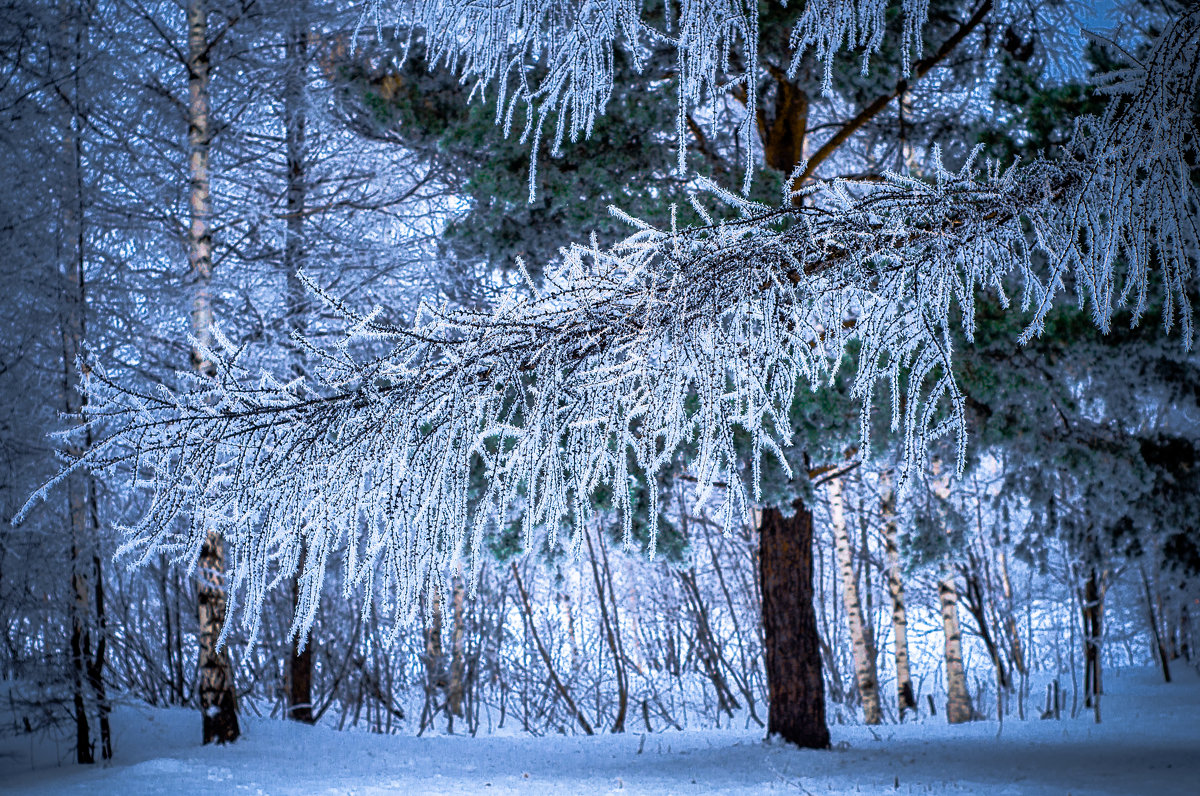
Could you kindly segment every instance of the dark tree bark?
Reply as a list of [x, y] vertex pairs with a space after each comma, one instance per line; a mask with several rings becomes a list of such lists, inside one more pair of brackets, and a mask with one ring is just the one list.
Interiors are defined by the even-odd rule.
[[[285, 45], [284, 114], [286, 150], [286, 183], [287, 227], [283, 256], [287, 295], [287, 323], [291, 332], [302, 335], [306, 330], [304, 322], [304, 289], [297, 275], [304, 268], [305, 220], [307, 197], [306, 99], [304, 90], [308, 56], [307, 42], [309, 33], [307, 4], [299, 0], [294, 5]], [[298, 635], [292, 642], [288, 663], [289, 719], [311, 724], [314, 720], [311, 700], [313, 656], [310, 632], [307, 638]], [[293, 610], [300, 609], [300, 578], [305, 570], [305, 554], [302, 549], [296, 578], [293, 582]], [[290, 340], [293, 376], [304, 376], [303, 351]]]
[[1165, 683], [1170, 683], [1172, 679], [1166, 647], [1161, 637], [1159, 621], [1155, 611], [1155, 602], [1152, 595], [1149, 581], [1144, 568], [1141, 568], [1141, 574], [1148, 611], [1149, 624], [1154, 645], [1153, 649], [1154, 657], [1160, 664]]
[[813, 524], [811, 511], [800, 501], [795, 501], [795, 515], [787, 517], [777, 508], [762, 509], [760, 521], [760, 568], [766, 671], [769, 699], [768, 733], [800, 747], [822, 749], [830, 747], [830, 739], [825, 716], [824, 686], [816, 619], [813, 607], [813, 560], [812, 556]]
[[[298, 633], [292, 642], [288, 665], [288, 694], [289, 702], [288, 717], [293, 720], [309, 724], [315, 723], [312, 705], [312, 650], [311, 631], [303, 636]], [[293, 607], [300, 606], [299, 583], [298, 577], [293, 580]], [[305, 561], [305, 555], [302, 551], [298, 571], [303, 572]]]
[[198, 607], [200, 628], [199, 641], [200, 650], [198, 695], [202, 716], [203, 743], [223, 743], [235, 741], [240, 734], [232, 675], [232, 666], [225, 648], [219, 645], [219, 638], [226, 619], [226, 600], [224, 586], [224, 551], [220, 538], [210, 531], [202, 547], [199, 560]]
[[1103, 634], [1103, 616], [1106, 585], [1103, 581], [1104, 577], [1093, 565], [1089, 570], [1082, 597], [1082, 612], [1084, 643], [1085, 675], [1085, 706], [1093, 709], [1096, 724], [1101, 722], [1100, 699], [1103, 692], [1102, 681], [1101, 645]]

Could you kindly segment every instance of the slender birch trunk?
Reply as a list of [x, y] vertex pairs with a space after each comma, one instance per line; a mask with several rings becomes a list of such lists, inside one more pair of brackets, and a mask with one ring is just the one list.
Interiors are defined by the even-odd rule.
[[[973, 709], [967, 685], [962, 651], [961, 630], [958, 613], [959, 596], [954, 573], [948, 558], [943, 565], [944, 573], [938, 584], [939, 599], [944, 635], [944, 649], [947, 695], [946, 713], [948, 723], [955, 724], [970, 721], [973, 715]], [[950, 495], [950, 475], [938, 476], [942, 462], [934, 460], [931, 469], [935, 479], [933, 489], [935, 497], [942, 502], [948, 500]]]
[[[190, 274], [195, 286], [192, 311], [192, 326], [197, 339], [204, 346], [211, 345], [212, 303], [210, 288], [212, 273], [212, 209], [209, 169], [210, 122], [209, 87], [210, 74], [207, 0], [188, 0], [186, 15], [188, 30], [187, 66], [189, 93], [189, 125], [190, 223], [187, 241]], [[232, 668], [227, 651], [220, 643], [226, 618], [225, 569], [223, 544], [218, 533], [210, 528], [201, 549], [198, 568], [199, 669], [199, 703], [203, 718], [203, 742], [231, 743], [240, 736]], [[193, 364], [202, 375], [214, 375], [214, 364], [207, 360], [200, 347], [193, 350]]]
[[828, 484], [828, 494], [835, 545], [842, 582], [843, 599], [851, 642], [857, 684], [863, 708], [864, 722], [869, 725], [879, 724], [882, 720], [873, 636], [864, 621], [860, 599], [857, 578], [845, 515], [843, 492], [844, 485], [841, 478], [835, 478]]
[[462, 575], [456, 575], [453, 580], [452, 591], [452, 620], [453, 624], [449, 681], [447, 692], [447, 712], [452, 723], [454, 716], [463, 717], [465, 654], [465, 591]]
[[971, 720], [973, 711], [969, 693], [967, 687], [961, 641], [961, 633], [957, 611], [958, 593], [952, 576], [949, 575], [939, 582], [938, 587], [945, 641], [944, 649], [948, 700], [946, 706], [947, 721], [951, 724], [963, 723]]
[[[60, 324], [63, 376], [62, 387], [63, 409], [68, 415], [77, 415], [82, 407], [76, 365], [84, 334], [85, 289], [83, 279], [83, 235], [78, 132], [75, 126], [76, 111], [71, 108], [72, 120], [62, 143], [63, 157], [63, 190], [59, 231], [61, 261], [64, 272], [62, 311]], [[84, 765], [94, 762], [85, 694], [87, 665], [91, 654], [91, 624], [90, 585], [85, 563], [91, 561], [85, 549], [93, 540], [90, 534], [89, 483], [90, 475], [77, 471], [67, 479], [67, 500], [70, 546], [71, 622], [70, 649], [73, 683], [73, 707], [76, 730], [76, 761]], [[83, 453], [82, 449], [73, 447], [69, 454], [77, 456]], [[63, 19], [64, 28], [71, 28], [71, 17]]]
[[[431, 725], [439, 710], [447, 684], [442, 636], [443, 626], [443, 596], [440, 589], [431, 588], [428, 597], [428, 607], [424, 630], [425, 665], [426, 671], [426, 705], [425, 712]], [[424, 716], [420, 725], [425, 726]]]
[[888, 567], [888, 587], [892, 605], [892, 619], [895, 648], [895, 664], [897, 675], [897, 702], [899, 715], [902, 722], [906, 711], [918, 711], [912, 686], [908, 648], [906, 608], [901, 563], [898, 544], [898, 530], [895, 500], [890, 473], [885, 473], [881, 478], [881, 511], [884, 523], [883, 529]]

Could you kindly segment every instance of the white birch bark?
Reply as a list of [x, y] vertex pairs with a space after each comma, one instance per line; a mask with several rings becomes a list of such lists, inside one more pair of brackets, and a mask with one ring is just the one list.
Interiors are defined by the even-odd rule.
[[843, 483], [842, 478], [835, 478], [828, 484], [828, 496], [839, 569], [842, 581], [842, 590], [855, 667], [856, 680], [863, 708], [864, 722], [868, 724], [880, 724], [881, 712], [874, 644], [864, 620], [844, 508]]
[[[193, 364], [203, 375], [212, 375], [215, 367], [205, 356], [202, 347], [211, 347], [212, 299], [210, 286], [212, 274], [212, 207], [209, 167], [209, 148], [211, 138], [209, 92], [210, 66], [207, 0], [189, 0], [186, 10], [188, 33], [187, 64], [189, 98], [188, 111], [189, 192], [190, 220], [187, 241], [190, 277], [193, 281], [192, 318], [193, 331], [200, 346], [192, 351]], [[225, 567], [223, 544], [218, 533], [210, 528], [201, 548], [198, 569], [199, 667], [199, 703], [203, 715], [204, 741], [222, 743], [236, 740], [239, 734], [232, 667], [226, 649], [220, 644], [226, 618]]]
[[899, 716], [902, 722], [906, 711], [916, 712], [917, 706], [912, 686], [907, 634], [907, 617], [901, 563], [898, 544], [898, 528], [896, 514], [895, 496], [890, 473], [886, 472], [880, 477], [880, 486], [882, 491], [881, 508], [888, 572], [888, 588], [892, 606], [892, 617], [897, 678], [897, 704]]

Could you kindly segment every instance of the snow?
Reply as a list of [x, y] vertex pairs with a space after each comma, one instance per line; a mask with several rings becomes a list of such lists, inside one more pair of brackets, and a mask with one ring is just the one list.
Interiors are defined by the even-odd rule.
[[124, 707], [114, 715], [114, 740], [119, 758], [109, 767], [82, 768], [65, 761], [69, 745], [31, 744], [26, 736], [0, 741], [0, 790], [15, 793], [361, 793], [612, 793], [734, 793], [795, 792], [817, 794], [882, 793], [1074, 794], [1195, 794], [1200, 786], [1200, 679], [1193, 670], [1175, 666], [1176, 683], [1163, 684], [1153, 669], [1108, 672], [1104, 723], [1096, 726], [1088, 713], [1076, 719], [987, 722], [951, 727], [936, 719], [899, 726], [833, 726], [834, 751], [804, 751], [762, 741], [760, 730], [717, 730], [575, 737], [435, 737], [383, 736], [244, 717], [245, 738], [227, 748], [200, 745], [198, 716], [191, 710]]

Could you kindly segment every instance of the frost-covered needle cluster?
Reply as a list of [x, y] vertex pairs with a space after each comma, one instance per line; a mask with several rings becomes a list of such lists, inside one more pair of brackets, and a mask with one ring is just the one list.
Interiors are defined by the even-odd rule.
[[[523, 110], [522, 134], [534, 142], [550, 133], [556, 148], [565, 139], [588, 135], [612, 93], [615, 67], [614, 52], [619, 48], [638, 68], [655, 44], [668, 43], [677, 53], [678, 110], [677, 135], [681, 172], [684, 168], [687, 111], [714, 96], [738, 87], [745, 90], [747, 108], [756, 106], [759, 8], [757, 0], [683, 0], [679, 3], [646, 3], [639, 0], [396, 0], [375, 0], [370, 8], [376, 21], [396, 21], [403, 30], [420, 31], [433, 63], [455, 69], [478, 91], [494, 91], [498, 118], [506, 135]], [[870, 56], [882, 47], [888, 0], [811, 0], [803, 4], [791, 41], [795, 56], [793, 70], [807, 50], [826, 62], [825, 91], [831, 91], [831, 57], [844, 46], [862, 50], [864, 71]], [[920, 55], [921, 33], [928, 16], [928, 0], [902, 0], [902, 48], [906, 73], [913, 54]], [[738, 129], [745, 155], [745, 186], [749, 185], [756, 158], [756, 132], [752, 113], [746, 115]]]
[[[866, 434], [880, 383], [889, 388], [892, 426], [904, 436], [905, 467], [912, 471], [934, 437], [951, 431], [964, 446], [964, 399], [953, 376], [952, 323], [959, 322], [970, 340], [976, 297], [989, 291], [1002, 302], [1015, 285], [1035, 335], [1055, 296], [1071, 285], [1103, 329], [1127, 298], [1140, 315], [1155, 262], [1168, 300], [1163, 323], [1179, 320], [1189, 343], [1193, 332], [1185, 292], [1195, 264], [1197, 204], [1187, 166], [1198, 153], [1189, 109], [1197, 88], [1200, 9], [1168, 25], [1140, 68], [1116, 75], [1104, 85], [1115, 97], [1106, 116], [1085, 120], [1063, 159], [1000, 167], [970, 162], [955, 174], [939, 168], [930, 180], [891, 176], [881, 185], [834, 183], [775, 209], [746, 202], [715, 187], [695, 206], [708, 223], [692, 229], [658, 229], [629, 218], [634, 233], [612, 249], [573, 245], [542, 288], [515, 293], [486, 313], [424, 307], [412, 326], [392, 327], [322, 296], [346, 315], [350, 328], [345, 345], [312, 351], [322, 376], [315, 384], [250, 373], [219, 333], [215, 378], [193, 377], [182, 392], [143, 393], [110, 379], [99, 362], [87, 380], [87, 414], [101, 437], [76, 466], [129, 469], [153, 493], [142, 520], [129, 530], [128, 550], [145, 554], [165, 549], [193, 562], [207, 528], [218, 528], [230, 549], [230, 598], [255, 607], [273, 584], [294, 574], [305, 549], [297, 629], [311, 623], [328, 559], [337, 551], [346, 566], [346, 585], [388, 596], [396, 612], [411, 610], [423, 588], [455, 566], [478, 563], [485, 535], [518, 515], [525, 530], [582, 529], [598, 489], [610, 490], [629, 537], [633, 479], [653, 478], [685, 452], [703, 500], [715, 498], [727, 529], [755, 504], [761, 467], [790, 443], [788, 414], [797, 390], [825, 384], [839, 366], [852, 367]], [[369, 341], [384, 355], [356, 358], [356, 341]], [[713, 196], [726, 208], [721, 218], [708, 217]]]

